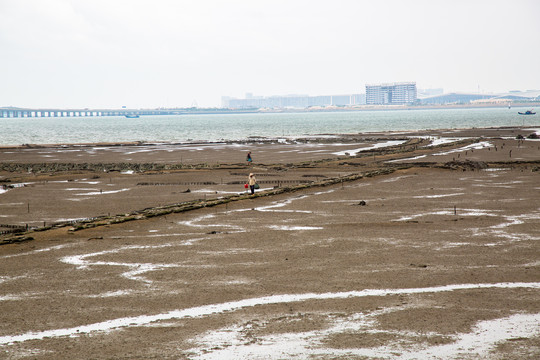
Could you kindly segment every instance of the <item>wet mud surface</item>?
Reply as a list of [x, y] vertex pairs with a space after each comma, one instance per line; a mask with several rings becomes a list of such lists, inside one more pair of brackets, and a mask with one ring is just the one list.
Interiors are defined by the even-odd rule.
[[[31, 228], [24, 234], [5, 233], [1, 238], [27, 237], [33, 240], [0, 246], [0, 358], [13, 359], [285, 359], [534, 359], [540, 357], [540, 170], [540, 142], [514, 140], [517, 133], [529, 134], [532, 130], [509, 128], [394, 135], [343, 145], [322, 142], [317, 153], [284, 152], [287, 158], [256, 156], [269, 145], [287, 152], [289, 144], [241, 144], [252, 151], [256, 163], [250, 168], [240, 161], [182, 169], [136, 172], [125, 169], [113, 171], [0, 172], [2, 184], [9, 185], [0, 195], [0, 223]], [[211, 206], [158, 216], [147, 216], [152, 209], [191, 201], [201, 203], [222, 199]], [[35, 164], [22, 149], [1, 150], [2, 163]], [[257, 197], [245, 196], [243, 185], [249, 172], [254, 172], [262, 185]], [[214, 152], [214, 157], [241, 157], [244, 152], [230, 148]], [[108, 152], [99, 163], [124, 163], [126, 159]], [[100, 217], [91, 228], [78, 227], [77, 219]], [[139, 220], [114, 221], [139, 210]], [[409, 136], [417, 142], [387, 143]], [[204, 155], [192, 164], [203, 164]], [[67, 155], [61, 162], [75, 162]], [[373, 149], [353, 154], [358, 148]], [[63, 225], [49, 228], [42, 223]], [[82, 162], [96, 162], [83, 156]]]

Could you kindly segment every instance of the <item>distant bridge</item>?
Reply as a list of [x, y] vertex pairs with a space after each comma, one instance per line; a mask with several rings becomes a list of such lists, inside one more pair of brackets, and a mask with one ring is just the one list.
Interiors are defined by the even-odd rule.
[[15, 108], [0, 108], [0, 118], [23, 118], [46, 117], [71, 117], [112, 116], [155, 115], [172, 115], [185, 114], [188, 112], [181, 110], [147, 110], [125, 109], [119, 109], [115, 110], [109, 109], [37, 109]]

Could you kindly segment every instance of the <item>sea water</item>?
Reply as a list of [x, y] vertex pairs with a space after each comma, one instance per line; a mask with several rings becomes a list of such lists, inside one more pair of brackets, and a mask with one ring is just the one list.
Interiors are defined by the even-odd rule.
[[158, 142], [173, 143], [234, 141], [260, 137], [264, 138], [297, 137], [325, 134], [349, 134], [384, 131], [404, 131], [434, 129], [457, 129], [481, 127], [520, 126], [534, 126], [540, 122], [536, 116], [519, 116], [515, 108], [498, 108], [421, 109], [401, 110], [373, 110], [351, 111], [219, 114], [173, 115], [142, 116], [136, 119], [121, 117], [74, 117], [40, 118], [0, 118], [0, 145], [43, 144], [66, 144], [140, 141], [154, 143]]

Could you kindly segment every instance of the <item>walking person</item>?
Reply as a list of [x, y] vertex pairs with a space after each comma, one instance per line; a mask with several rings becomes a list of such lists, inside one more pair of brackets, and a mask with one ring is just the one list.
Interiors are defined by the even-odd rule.
[[250, 151], [247, 153], [246, 160], [248, 166], [252, 164], [252, 160], [251, 153]]
[[248, 178], [248, 182], [251, 193], [253, 195], [255, 192], [256, 179], [253, 173], [250, 173]]

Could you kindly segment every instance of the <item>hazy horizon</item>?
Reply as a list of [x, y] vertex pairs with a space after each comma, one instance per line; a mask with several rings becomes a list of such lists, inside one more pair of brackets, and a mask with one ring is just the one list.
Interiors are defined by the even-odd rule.
[[220, 107], [222, 96], [243, 98], [247, 92], [259, 96], [305, 94], [310, 96], [365, 93], [365, 84], [414, 81], [422, 89], [443, 88], [445, 92], [469, 92], [496, 93], [540, 88], [540, 49], [538, 45], [540, 2], [534, 0], [496, 1], [390, 0], [383, 3], [359, 0], [229, 1], [119, 0], [115, 1], [95, 0], [0, 0], [0, 64], [4, 70], [0, 83], [0, 107], [51, 108], [146, 108], [169, 107]]

